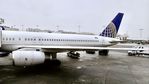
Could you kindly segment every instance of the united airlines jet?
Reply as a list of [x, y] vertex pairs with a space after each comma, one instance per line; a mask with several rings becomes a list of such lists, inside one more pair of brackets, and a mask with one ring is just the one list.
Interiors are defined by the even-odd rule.
[[110, 23], [103, 31], [101, 34], [97, 35], [89, 35], [71, 34], [65, 34], [51, 33], [35, 32], [17, 31], [7, 31], [2, 27], [0, 31], [0, 51], [3, 52], [10, 52], [12, 56], [13, 61], [13, 65], [18, 66], [23, 66], [39, 64], [44, 63], [45, 60], [48, 53], [48, 56], [51, 56], [51, 60], [54, 62], [56, 62], [57, 54], [58, 52], [73, 51], [84, 51], [88, 50], [99, 51], [99, 54], [103, 55], [107, 55], [109, 50], [108, 51], [108, 46], [111, 46], [116, 44], [121, 41], [120, 40], [115, 38], [118, 32], [122, 18], [123, 18], [123, 13], [118, 13], [116, 16]]

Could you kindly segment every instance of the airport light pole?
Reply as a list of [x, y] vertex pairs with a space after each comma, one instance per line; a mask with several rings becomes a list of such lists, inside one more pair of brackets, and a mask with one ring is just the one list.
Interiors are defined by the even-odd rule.
[[139, 29], [140, 33], [140, 40], [142, 37], [142, 31], [145, 30], [141, 28]]
[[24, 26], [25, 25], [21, 25], [22, 29], [23, 32]]
[[39, 28], [39, 25], [36, 25], [36, 28]]
[[59, 29], [59, 25], [56, 26], [58, 32]]
[[78, 25], [78, 31], [80, 34], [80, 25]]

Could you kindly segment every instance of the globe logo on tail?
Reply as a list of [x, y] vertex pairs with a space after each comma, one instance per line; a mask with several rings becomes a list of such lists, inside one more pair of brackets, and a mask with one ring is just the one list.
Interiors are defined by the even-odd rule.
[[111, 22], [106, 28], [100, 35], [101, 36], [108, 37], [112, 37], [112, 38], [116, 37], [116, 31], [117, 33], [116, 28], [116, 26]]

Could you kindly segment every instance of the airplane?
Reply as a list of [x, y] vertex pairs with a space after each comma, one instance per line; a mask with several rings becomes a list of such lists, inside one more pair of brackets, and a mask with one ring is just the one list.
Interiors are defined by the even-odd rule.
[[44, 62], [48, 56], [49, 56], [52, 62], [60, 64], [60, 62], [61, 61], [57, 60], [57, 54], [58, 52], [75, 51], [84, 51], [88, 50], [99, 51], [99, 55], [108, 55], [108, 53], [109, 49], [113, 49], [114, 48], [108, 48], [108, 46], [111, 46], [116, 44], [122, 40], [120, 40], [115, 38], [118, 32], [122, 19], [124, 14], [122, 13], [118, 13], [115, 17], [108, 25], [103, 31], [101, 34], [97, 35], [89, 35], [71, 34], [64, 34], [54, 33], [36, 32], [18, 31], [6, 31], [4, 27], [2, 26], [1, 25], [0, 36], [0, 51], [3, 52], [9, 52], [11, 55], [13, 61], [13, 65], [16, 66], [29, 66], [44, 63]]

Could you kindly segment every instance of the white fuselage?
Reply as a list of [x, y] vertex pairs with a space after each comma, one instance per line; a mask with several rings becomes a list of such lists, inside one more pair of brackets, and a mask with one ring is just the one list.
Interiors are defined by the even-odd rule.
[[26, 46], [30, 45], [35, 46], [33, 45], [48, 46], [77, 46], [94, 47], [102, 47], [114, 45], [109, 42], [110, 41], [114, 40], [114, 38], [102, 37], [103, 36], [93, 35], [88, 35], [72, 34], [67, 34], [51, 33], [35, 32], [16, 31], [0, 31], [2, 32], [1, 37], [1, 50], [10, 51], [12, 51], [18, 49], [18, 47], [16, 46], [22, 45]]

